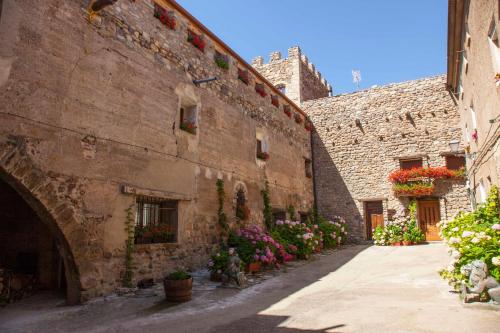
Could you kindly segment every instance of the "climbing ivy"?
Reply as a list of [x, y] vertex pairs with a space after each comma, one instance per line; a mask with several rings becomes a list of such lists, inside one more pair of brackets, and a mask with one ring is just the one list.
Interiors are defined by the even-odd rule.
[[132, 283], [133, 273], [133, 258], [132, 254], [134, 249], [134, 230], [133, 209], [136, 205], [132, 204], [125, 210], [126, 214], [125, 229], [127, 236], [125, 244], [125, 273], [123, 279], [123, 286], [129, 288], [133, 287]]
[[229, 230], [229, 226], [227, 222], [227, 217], [224, 211], [224, 203], [225, 195], [224, 186], [224, 182], [222, 179], [218, 179], [216, 183], [216, 185], [218, 196], [218, 205], [219, 203], [218, 212], [218, 220], [219, 224], [224, 231], [226, 232]]
[[408, 206], [410, 218], [412, 220], [416, 220], [416, 215], [417, 203], [415, 199], [414, 199], [412, 200], [411, 200]]
[[264, 206], [263, 213], [265, 226], [266, 226], [268, 230], [272, 230], [274, 223], [274, 219], [271, 206], [269, 191], [269, 185], [267, 180], [266, 179], [264, 188], [261, 192], [262, 197]]
[[296, 218], [296, 213], [295, 209], [293, 205], [289, 205], [287, 209], [289, 216], [290, 220], [294, 221], [298, 218]]

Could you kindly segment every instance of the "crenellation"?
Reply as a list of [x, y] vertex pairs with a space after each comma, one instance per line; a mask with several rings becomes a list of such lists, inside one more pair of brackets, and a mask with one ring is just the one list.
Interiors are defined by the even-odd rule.
[[301, 50], [299, 46], [293, 46], [288, 49], [288, 58], [300, 58], [302, 53], [301, 54]]
[[271, 63], [276, 62], [282, 59], [281, 52], [277, 51], [275, 51], [270, 53], [270, 58], [269, 62]]
[[257, 56], [252, 59], [252, 66], [262, 66], [264, 63], [264, 58], [261, 56]]

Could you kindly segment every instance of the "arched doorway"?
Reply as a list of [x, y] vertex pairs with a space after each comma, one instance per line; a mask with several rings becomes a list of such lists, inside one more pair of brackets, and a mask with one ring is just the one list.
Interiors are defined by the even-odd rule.
[[50, 230], [25, 200], [7, 183], [0, 179], [0, 270], [2, 274], [2, 285], [1, 296], [9, 300], [14, 301], [27, 297], [39, 291], [50, 290], [66, 296], [66, 281], [64, 261], [60, 254], [57, 243]]

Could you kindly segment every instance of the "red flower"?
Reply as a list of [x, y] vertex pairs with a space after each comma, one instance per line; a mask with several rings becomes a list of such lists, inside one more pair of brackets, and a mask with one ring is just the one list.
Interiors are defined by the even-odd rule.
[[283, 108], [284, 113], [285, 113], [290, 119], [292, 114], [290, 106], [288, 105], [284, 105]]
[[204, 47], [205, 49], [206, 44], [201, 35], [199, 35], [190, 30], [188, 30], [188, 42], [189, 42], [198, 49], [202, 52], [204, 52]]
[[257, 158], [261, 160], [267, 161], [269, 158], [269, 154], [266, 152], [258, 152], [257, 154]]
[[163, 24], [172, 30], [175, 30], [176, 24], [176, 22], [173, 11], [168, 11], [157, 4], [155, 2], [154, 16], [159, 19], [162, 23]]
[[471, 135], [472, 138], [476, 143], [478, 139], [478, 133], [476, 129], [474, 130], [473, 131]]
[[267, 92], [266, 94], [264, 84], [262, 84], [256, 83], [255, 88], [256, 92], [262, 97], [266, 97], [267, 96]]
[[451, 170], [445, 167], [421, 167], [419, 168], [415, 168], [408, 170], [399, 169], [394, 171], [389, 174], [389, 181], [400, 184], [407, 183], [411, 181], [419, 180], [421, 178], [442, 179], [461, 178], [463, 175], [463, 171], [459, 170]]
[[271, 95], [271, 102], [275, 107], [279, 108], [279, 99], [277, 95]]
[[311, 131], [312, 129], [312, 125], [310, 121], [306, 120], [305, 123], [305, 125], [304, 126], [307, 131]]
[[242, 81], [244, 83], [248, 85], [249, 83], [249, 77], [248, 70], [243, 70], [239, 68], [238, 69], [238, 79]]

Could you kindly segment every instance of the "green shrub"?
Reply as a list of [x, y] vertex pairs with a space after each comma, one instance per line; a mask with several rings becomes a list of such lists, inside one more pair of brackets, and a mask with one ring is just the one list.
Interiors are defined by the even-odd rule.
[[191, 275], [190, 275], [186, 272], [182, 270], [178, 270], [169, 274], [167, 277], [168, 280], [186, 280], [191, 278]]

